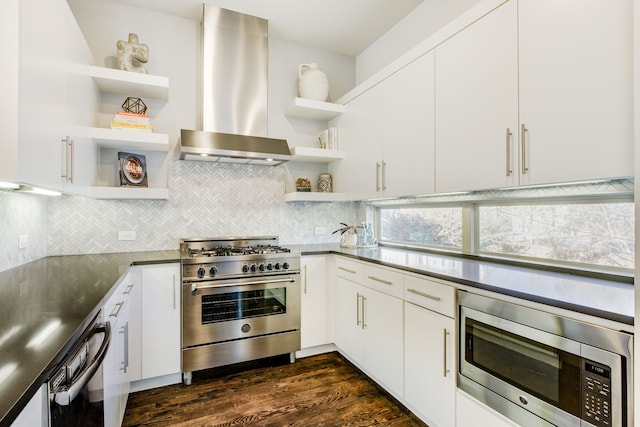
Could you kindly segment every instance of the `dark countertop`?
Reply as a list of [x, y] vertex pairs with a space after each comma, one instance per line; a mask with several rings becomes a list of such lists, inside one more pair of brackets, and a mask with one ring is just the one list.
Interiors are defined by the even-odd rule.
[[452, 256], [380, 246], [376, 248], [362, 249], [343, 248], [336, 244], [320, 244], [318, 245], [292, 245], [288, 247], [305, 255], [334, 253], [407, 271], [426, 275], [474, 288], [481, 289], [570, 310], [629, 325], [634, 325], [634, 283], [628, 283], [523, 267], [456, 256]]
[[[179, 262], [179, 255], [177, 251], [167, 251], [47, 257], [0, 273], [0, 426], [9, 425], [44, 381], [49, 373], [46, 369], [62, 357], [77, 335], [81, 333], [86, 323], [96, 315], [101, 304], [110, 296], [113, 286], [130, 265], [160, 262]], [[38, 345], [30, 344], [32, 338], [49, 325], [57, 325], [49, 336]]]

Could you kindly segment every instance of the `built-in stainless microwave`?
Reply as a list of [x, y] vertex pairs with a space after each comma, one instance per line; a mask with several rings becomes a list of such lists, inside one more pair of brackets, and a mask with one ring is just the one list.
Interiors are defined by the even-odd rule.
[[633, 335], [562, 317], [549, 313], [465, 292], [458, 291], [459, 315], [459, 356], [458, 387], [482, 402], [523, 426], [573, 426], [624, 427], [633, 425], [632, 372]]

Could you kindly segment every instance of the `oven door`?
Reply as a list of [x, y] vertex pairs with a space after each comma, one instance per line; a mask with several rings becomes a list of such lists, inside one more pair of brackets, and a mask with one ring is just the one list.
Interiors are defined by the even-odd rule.
[[280, 276], [270, 276], [262, 278], [235, 279], [184, 283], [182, 293], [182, 344], [183, 348], [207, 344], [216, 343], [296, 330], [300, 330], [300, 274], [289, 274]]

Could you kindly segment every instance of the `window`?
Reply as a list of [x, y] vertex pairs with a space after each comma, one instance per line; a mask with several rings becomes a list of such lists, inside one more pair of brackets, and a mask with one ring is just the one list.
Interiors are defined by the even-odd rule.
[[632, 269], [634, 265], [634, 206], [632, 202], [615, 203], [543, 204], [500, 206], [480, 206], [478, 212], [478, 237], [479, 251], [489, 253], [619, 268]]
[[630, 272], [634, 267], [634, 235], [635, 215], [631, 180], [611, 181], [613, 182], [546, 188], [518, 189], [508, 193], [503, 190], [448, 195], [439, 195], [371, 202], [376, 214], [378, 239], [382, 244], [459, 252], [484, 257], [517, 259], [547, 264], [572, 265], [590, 269]]
[[462, 207], [409, 207], [407, 208], [380, 208], [379, 212], [380, 226], [380, 240], [385, 241], [406, 243], [412, 245], [453, 249], [462, 249]]

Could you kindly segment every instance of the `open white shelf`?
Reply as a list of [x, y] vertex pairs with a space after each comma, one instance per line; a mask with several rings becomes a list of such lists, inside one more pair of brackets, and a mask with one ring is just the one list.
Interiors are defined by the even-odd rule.
[[90, 193], [89, 196], [96, 199], [117, 199], [121, 200], [128, 199], [134, 199], [138, 200], [142, 199], [151, 200], [167, 200], [169, 195], [168, 188], [132, 187], [102, 187], [94, 186], [89, 189]]
[[305, 202], [329, 202], [346, 201], [347, 199], [346, 194], [342, 193], [322, 192], [292, 192], [284, 194], [284, 202], [294, 202], [298, 201]]
[[97, 128], [87, 128], [87, 136], [93, 140], [100, 146], [122, 149], [169, 152], [169, 139], [167, 134], [117, 129]]
[[338, 160], [344, 159], [346, 155], [345, 151], [315, 148], [311, 147], [297, 146], [298, 147], [291, 147], [292, 161], [301, 162], [324, 163], [329, 163]]
[[345, 112], [346, 107], [344, 105], [325, 102], [301, 98], [298, 97], [293, 99], [287, 109], [286, 114], [288, 116], [308, 119], [328, 121]]
[[121, 94], [129, 96], [142, 98], [147, 97], [163, 100], [168, 100], [169, 90], [169, 79], [165, 77], [95, 66], [90, 66], [90, 74], [98, 86], [101, 92]]

